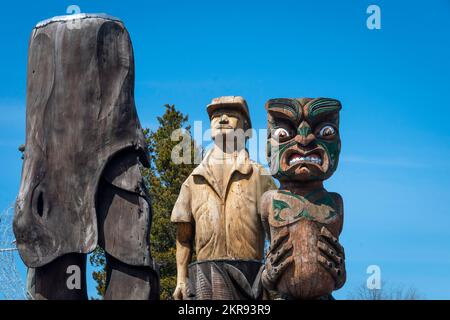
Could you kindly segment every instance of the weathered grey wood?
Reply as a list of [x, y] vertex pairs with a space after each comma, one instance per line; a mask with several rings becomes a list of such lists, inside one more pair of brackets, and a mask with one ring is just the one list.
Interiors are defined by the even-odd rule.
[[[34, 274], [34, 297], [38, 299], [85, 299], [85, 255], [100, 245], [107, 253], [108, 282], [106, 299], [156, 299], [159, 294], [158, 274], [150, 254], [151, 204], [144, 186], [139, 165], [149, 166], [145, 139], [136, 111], [134, 99], [134, 59], [130, 36], [121, 21], [107, 16], [90, 14], [54, 18], [38, 24], [33, 31], [30, 39], [27, 81], [27, 108], [26, 141], [21, 185], [16, 205], [14, 231], [21, 257]], [[76, 293], [64, 287], [68, 262], [75, 262], [82, 270], [83, 290]]]
[[147, 266], [131, 266], [122, 262], [107, 254], [106, 256], [107, 264], [107, 280], [106, 285], [105, 300], [159, 300], [159, 275], [151, 268]]
[[139, 168], [138, 153], [126, 150], [112, 159], [108, 164], [99, 186], [97, 197], [97, 210], [99, 237], [99, 243], [110, 255], [123, 262], [135, 266], [153, 266], [152, 259], [150, 255], [150, 245], [151, 205], [146, 193]]
[[[27, 290], [34, 300], [45, 300], [49, 299], [56, 300], [83, 300], [88, 299], [86, 279], [84, 276], [86, 271], [86, 255], [75, 253], [63, 255], [56, 259], [51, 263], [39, 268], [30, 268], [28, 272], [28, 277]], [[68, 276], [79, 277], [79, 279], [71, 278], [69, 280]], [[70, 288], [67, 284], [68, 280], [72, 286]], [[78, 267], [78, 270], [73, 269], [74, 266]], [[79, 283], [79, 288], [75, 287]], [[70, 271], [68, 275], [68, 270]]]
[[78, 20], [79, 28], [73, 28], [64, 20], [46, 24], [33, 30], [30, 41], [27, 80], [27, 113], [25, 157], [23, 166], [21, 186], [17, 201], [14, 229], [20, 254], [26, 264], [31, 267], [41, 266], [66, 253], [75, 252], [87, 253], [96, 247], [98, 237], [95, 206], [95, 198], [100, 177], [106, 164], [113, 155], [126, 148], [133, 148], [141, 151], [141, 161], [146, 164], [145, 141], [134, 105], [134, 62], [130, 38], [122, 23], [104, 18], [91, 17]]

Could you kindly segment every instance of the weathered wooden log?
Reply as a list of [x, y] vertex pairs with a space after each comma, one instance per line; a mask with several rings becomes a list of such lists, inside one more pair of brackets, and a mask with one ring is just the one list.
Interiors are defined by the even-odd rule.
[[[118, 162], [116, 155], [129, 152], [137, 155], [141, 163], [148, 165], [145, 140], [135, 108], [134, 93], [134, 62], [132, 46], [129, 35], [122, 22], [117, 19], [103, 15], [82, 15], [58, 17], [38, 24], [32, 32], [29, 47], [27, 82], [26, 140], [21, 184], [16, 206], [14, 229], [20, 254], [26, 265], [30, 267], [40, 267], [65, 254], [72, 253], [87, 253], [95, 249], [98, 243], [98, 230], [96, 205], [99, 182], [106, 166], [113, 157]], [[137, 265], [150, 265], [151, 261], [147, 241], [150, 221], [148, 209], [145, 218], [132, 220], [144, 224], [134, 228], [140, 230], [140, 238], [133, 241], [145, 243], [141, 247], [148, 251], [147, 257], [125, 257], [125, 262]], [[136, 171], [133, 163], [133, 169], [116, 170], [118, 175], [128, 171], [135, 181], [141, 176], [133, 175]], [[120, 179], [108, 176], [111, 183]], [[139, 194], [139, 190], [127, 190]], [[110, 248], [110, 255], [116, 251]]]

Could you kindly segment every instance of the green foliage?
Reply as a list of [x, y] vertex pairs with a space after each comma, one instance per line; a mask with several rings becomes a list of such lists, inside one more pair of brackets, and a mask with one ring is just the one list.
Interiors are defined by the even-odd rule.
[[90, 264], [96, 269], [92, 274], [93, 279], [97, 283], [96, 288], [98, 296], [103, 297], [105, 293], [106, 289], [106, 273], [105, 266], [106, 260], [104, 251], [101, 247], [97, 247], [89, 257]]
[[172, 296], [174, 289], [176, 286], [176, 275], [168, 276], [167, 274], [166, 276], [160, 278], [160, 284], [161, 288], [160, 297], [161, 300], [173, 300]]
[[[200, 154], [201, 149], [196, 146], [190, 136], [190, 129], [187, 116], [176, 110], [174, 105], [165, 105], [165, 112], [162, 117], [157, 118], [159, 125], [157, 131], [144, 130], [147, 142], [150, 161], [150, 168], [142, 168], [142, 173], [152, 201], [153, 218], [150, 239], [153, 259], [157, 261], [160, 266], [160, 285], [161, 293], [160, 298], [163, 300], [172, 299], [172, 295], [176, 285], [176, 230], [174, 224], [170, 222], [171, 212], [179, 193], [182, 184], [196, 166], [193, 162], [195, 150]], [[182, 142], [190, 144], [191, 150], [191, 162], [186, 164], [175, 164], [171, 158], [173, 148], [181, 142], [171, 140], [173, 131], [184, 128], [182, 135]], [[93, 277], [96, 282], [99, 295], [103, 296], [106, 276], [104, 254], [101, 250], [96, 250], [90, 258], [90, 262], [97, 267], [103, 266], [101, 270], [93, 272]]]

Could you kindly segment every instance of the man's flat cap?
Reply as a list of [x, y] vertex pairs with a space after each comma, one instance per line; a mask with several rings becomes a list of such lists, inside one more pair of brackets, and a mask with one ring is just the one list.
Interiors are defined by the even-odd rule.
[[252, 128], [251, 123], [249, 111], [247, 104], [244, 98], [240, 96], [224, 96], [212, 99], [211, 103], [207, 105], [207, 111], [210, 118], [215, 110], [222, 108], [229, 109], [233, 109], [238, 111], [245, 115], [248, 122], [249, 128]]

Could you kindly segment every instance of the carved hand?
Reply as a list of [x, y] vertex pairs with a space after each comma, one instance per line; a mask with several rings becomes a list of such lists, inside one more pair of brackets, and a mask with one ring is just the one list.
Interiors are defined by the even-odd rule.
[[331, 275], [336, 282], [335, 289], [341, 288], [344, 284], [346, 280], [345, 260], [345, 256], [344, 249], [340, 244], [337, 239], [326, 227], [322, 227], [320, 232], [320, 236], [317, 245], [319, 249], [321, 254], [318, 255], [318, 260], [321, 264]]
[[279, 279], [279, 278], [283, 273], [286, 268], [293, 262], [292, 251], [293, 246], [289, 239], [289, 232], [285, 228], [277, 237], [273, 239], [271, 246], [268, 253], [266, 257], [266, 261], [265, 268], [262, 274], [262, 283], [265, 288], [269, 290], [274, 290]]
[[186, 282], [178, 282], [175, 290], [173, 294], [173, 298], [176, 300], [183, 300], [187, 299], [188, 296]]

